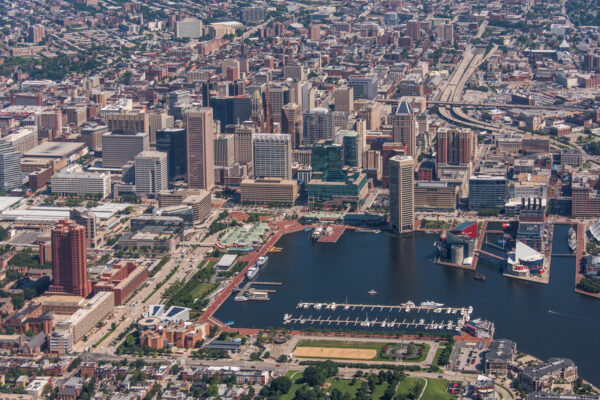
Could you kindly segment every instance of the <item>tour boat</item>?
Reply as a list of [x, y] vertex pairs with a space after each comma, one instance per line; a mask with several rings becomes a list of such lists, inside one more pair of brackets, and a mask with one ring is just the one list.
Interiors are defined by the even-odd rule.
[[253, 279], [256, 275], [258, 272], [258, 267], [254, 266], [253, 266], [249, 268], [246, 274], [247, 278], [249, 279]]
[[372, 289], [369, 291], [368, 292], [369, 295], [374, 295], [378, 293], [376, 290]]
[[264, 255], [266, 256], [263, 256], [259, 257], [256, 263], [257, 266], [260, 267], [264, 266], [268, 261], [268, 256]]
[[568, 236], [568, 244], [569, 248], [572, 252], [576, 251], [577, 247], [577, 236], [575, 231], [572, 227], [569, 229]]

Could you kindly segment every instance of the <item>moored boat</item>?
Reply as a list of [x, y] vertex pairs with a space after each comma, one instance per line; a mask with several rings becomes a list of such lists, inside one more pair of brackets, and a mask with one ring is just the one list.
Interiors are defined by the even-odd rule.
[[266, 256], [263, 256], [259, 257], [256, 263], [257, 266], [260, 267], [264, 266], [268, 261], [269, 257], [265, 255]]

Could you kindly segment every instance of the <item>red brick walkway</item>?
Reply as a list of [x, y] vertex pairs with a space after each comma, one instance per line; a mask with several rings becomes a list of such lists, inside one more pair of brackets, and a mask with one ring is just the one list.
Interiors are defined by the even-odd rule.
[[200, 321], [210, 323], [224, 328], [224, 325], [214, 318], [213, 315], [216, 311], [225, 301], [231, 294], [236, 286], [240, 285], [243, 280], [248, 269], [255, 264], [258, 258], [263, 255], [267, 254], [268, 250], [285, 234], [291, 233], [303, 230], [306, 227], [295, 221], [291, 221], [285, 220], [283, 221], [279, 221], [273, 224], [276, 230], [274, 235], [270, 237], [258, 252], [254, 252], [242, 257], [241, 260], [248, 261], [248, 265], [242, 270], [208, 307], [200, 318]]

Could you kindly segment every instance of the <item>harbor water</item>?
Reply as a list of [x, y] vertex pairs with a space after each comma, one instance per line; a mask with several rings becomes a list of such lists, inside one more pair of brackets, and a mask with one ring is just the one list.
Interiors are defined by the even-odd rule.
[[[600, 369], [596, 367], [597, 359], [600, 301], [574, 293], [575, 257], [556, 257], [552, 260], [550, 282], [547, 286], [503, 277], [497, 266], [480, 262], [478, 272], [486, 275], [486, 281], [475, 280], [473, 272], [434, 264], [436, 235], [418, 233], [400, 238], [380, 234], [346, 231], [337, 243], [314, 243], [307, 238], [307, 231], [283, 236], [275, 246], [284, 248], [281, 252], [269, 254], [269, 263], [260, 270], [255, 280], [282, 283], [266, 302], [235, 302], [232, 295], [214, 315], [222, 321], [234, 321], [236, 327], [255, 328], [305, 328], [336, 329], [333, 325], [284, 324], [284, 315], [289, 314], [296, 318], [307, 314], [307, 310], [297, 308], [299, 302], [398, 305], [410, 301], [419, 304], [425, 301], [442, 303], [449, 307], [465, 308], [471, 305], [474, 310], [471, 318], [482, 318], [495, 322], [495, 338], [507, 338], [518, 342], [518, 349], [543, 359], [551, 357], [569, 357], [579, 366], [580, 375], [596, 384], [600, 384]], [[337, 313], [348, 319], [357, 318], [390, 322], [388, 314], [359, 309], [353, 310], [338, 309]], [[559, 254], [568, 253], [567, 237], [568, 225], [556, 225], [552, 252]], [[313, 316], [328, 316], [324, 309], [322, 313], [312, 312]], [[428, 318], [415, 315], [410, 321]], [[436, 316], [444, 320], [445, 312]], [[358, 324], [355, 329], [366, 329]], [[343, 329], [353, 329], [352, 324]], [[378, 293], [369, 294], [372, 289]]]

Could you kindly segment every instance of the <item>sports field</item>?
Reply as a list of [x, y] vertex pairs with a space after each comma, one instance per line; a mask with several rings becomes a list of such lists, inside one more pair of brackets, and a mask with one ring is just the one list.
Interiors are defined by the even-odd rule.
[[343, 359], [370, 360], [377, 357], [377, 350], [373, 349], [345, 348], [325, 347], [297, 347], [293, 354], [297, 357], [320, 358]]

